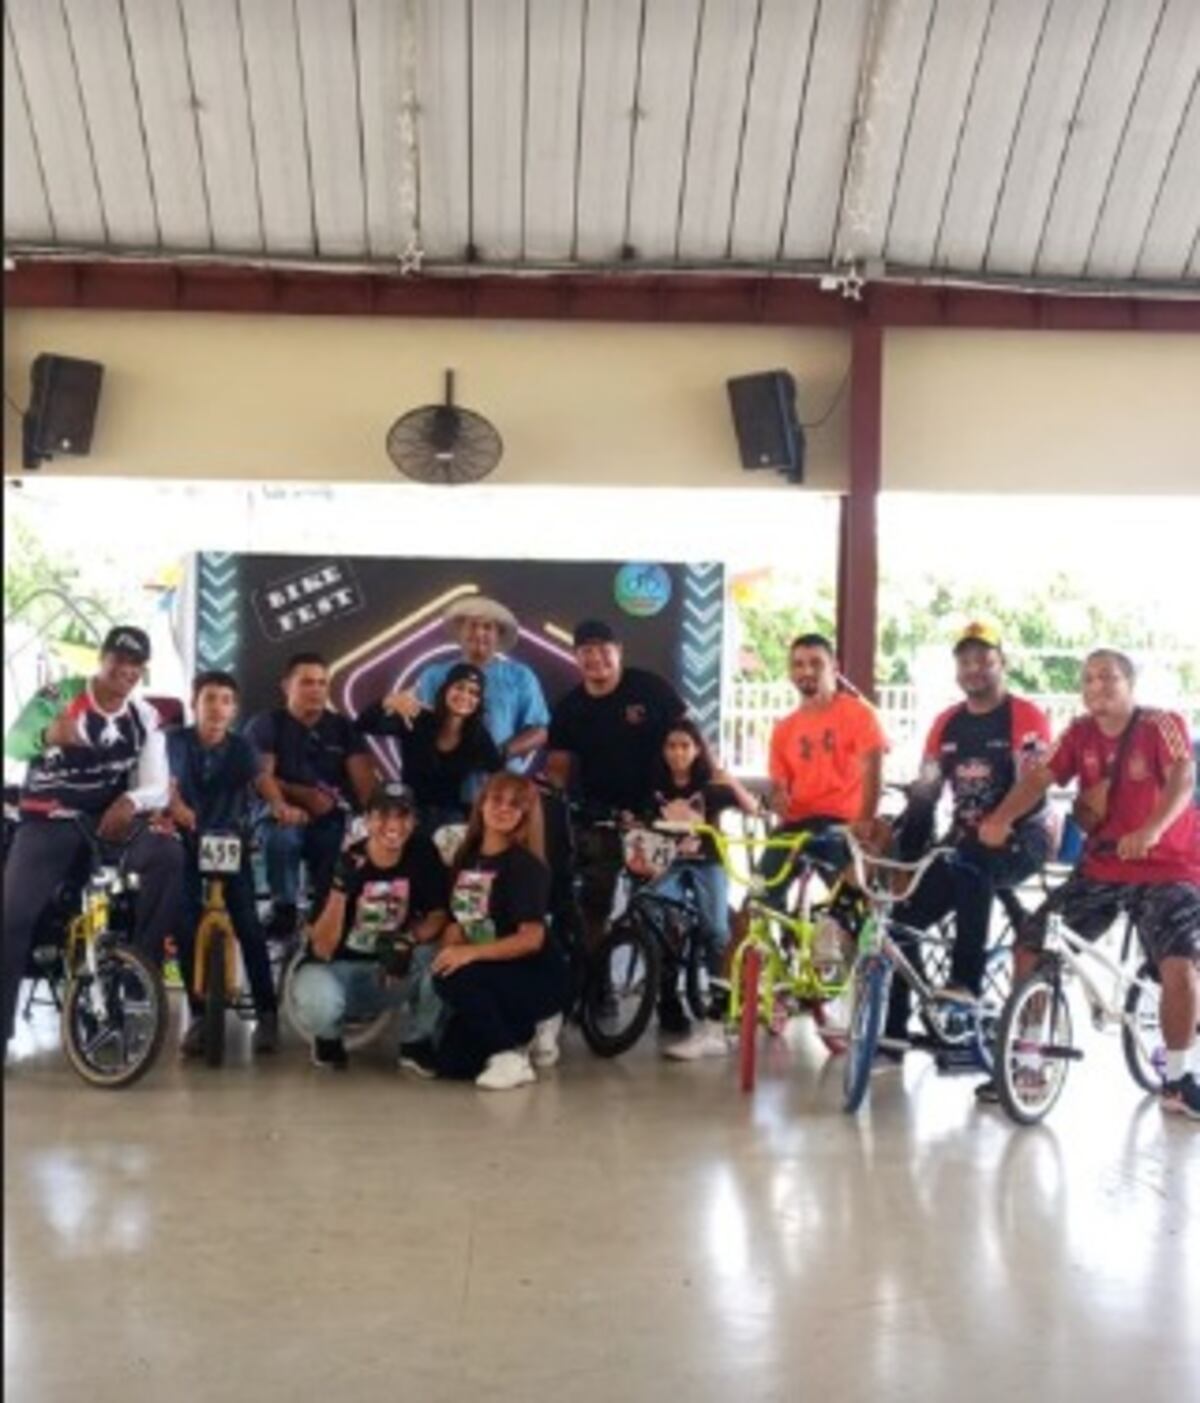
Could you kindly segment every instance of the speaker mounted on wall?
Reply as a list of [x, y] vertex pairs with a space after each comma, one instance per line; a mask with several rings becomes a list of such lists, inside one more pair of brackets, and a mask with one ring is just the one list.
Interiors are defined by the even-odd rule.
[[87, 455], [91, 449], [104, 366], [97, 362], [45, 353], [37, 356], [32, 363], [30, 403], [23, 420], [23, 464], [26, 469], [34, 469], [57, 454]]
[[728, 379], [727, 388], [742, 465], [746, 471], [775, 467], [793, 482], [802, 482], [804, 474], [805, 436], [796, 410], [796, 381], [786, 370], [775, 370]]

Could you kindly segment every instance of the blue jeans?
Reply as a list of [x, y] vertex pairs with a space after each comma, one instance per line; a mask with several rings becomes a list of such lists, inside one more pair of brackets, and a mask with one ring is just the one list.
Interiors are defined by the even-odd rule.
[[255, 832], [263, 848], [268, 884], [273, 902], [293, 907], [298, 906], [300, 864], [302, 860], [307, 864], [310, 893], [310, 913], [315, 918], [322, 908], [329, 891], [336, 862], [341, 850], [345, 832], [346, 816], [342, 810], [337, 809], [322, 818], [299, 826], [280, 825], [268, 814], [261, 815], [255, 822]]
[[690, 881], [695, 890], [697, 905], [707, 933], [706, 954], [709, 973], [721, 975], [723, 957], [730, 940], [728, 909], [728, 879], [724, 867], [718, 862], [688, 862], [674, 865], [648, 888], [649, 892], [675, 900], [683, 900], [685, 883]]
[[406, 980], [382, 982], [379, 966], [371, 960], [312, 961], [301, 966], [295, 975], [292, 999], [303, 1027], [315, 1038], [332, 1039], [341, 1037], [346, 1021], [366, 1021], [389, 1009], [404, 1008], [409, 1018], [405, 1041], [432, 1037], [442, 1010], [428, 972], [437, 947], [431, 943], [416, 950], [412, 969]]

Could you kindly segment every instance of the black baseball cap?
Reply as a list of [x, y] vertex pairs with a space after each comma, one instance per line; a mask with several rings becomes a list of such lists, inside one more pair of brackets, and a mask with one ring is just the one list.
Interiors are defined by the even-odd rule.
[[102, 654], [113, 653], [121, 653], [142, 663], [149, 661], [151, 654], [150, 640], [146, 632], [134, 626], [126, 625], [118, 625], [109, 630], [104, 639], [100, 650]]
[[472, 663], [466, 662], [458, 662], [451, 667], [444, 678], [443, 686], [448, 687], [458, 682], [467, 681], [475, 683], [481, 693], [486, 689], [486, 678], [484, 672]]
[[577, 624], [574, 630], [573, 639], [573, 647], [579, 648], [589, 643], [610, 643], [614, 644], [619, 641], [613, 628], [606, 621], [594, 619], [588, 619]]
[[368, 799], [366, 806], [366, 813], [398, 812], [405, 813], [414, 813], [416, 805], [413, 791], [406, 785], [397, 781], [386, 781], [378, 784]]

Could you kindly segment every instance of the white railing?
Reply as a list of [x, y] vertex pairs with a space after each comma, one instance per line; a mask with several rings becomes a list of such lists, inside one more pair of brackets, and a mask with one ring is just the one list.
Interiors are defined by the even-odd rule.
[[[739, 775], [760, 776], [767, 774], [770, 735], [774, 722], [795, 708], [798, 698], [790, 682], [734, 682], [727, 684], [722, 713], [720, 757], [724, 765]], [[924, 738], [936, 714], [956, 699], [952, 696], [923, 697], [915, 686], [879, 687], [878, 707], [890, 748], [884, 769], [888, 780], [908, 780], [915, 774]], [[1078, 692], [1035, 695], [1029, 698], [1047, 713], [1055, 736], [1082, 710]], [[1176, 708], [1184, 713], [1194, 737], [1200, 732], [1200, 702], [1192, 701]]]

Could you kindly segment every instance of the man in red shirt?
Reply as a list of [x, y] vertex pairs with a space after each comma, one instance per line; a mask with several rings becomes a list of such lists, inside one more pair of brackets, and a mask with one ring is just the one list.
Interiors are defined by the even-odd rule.
[[[882, 785], [882, 759], [888, 745], [874, 707], [857, 695], [840, 689], [836, 660], [830, 641], [816, 633], [797, 636], [789, 650], [789, 672], [800, 696], [799, 707], [774, 725], [768, 761], [775, 812], [784, 820], [777, 834], [849, 824], [859, 825], [864, 835], [876, 816]], [[768, 881], [779, 873], [788, 856], [782, 849], [767, 849], [761, 867]], [[786, 888], [785, 884], [772, 887], [767, 901], [782, 909]], [[843, 853], [830, 853], [827, 847], [822, 855], [840, 863]]]
[[[1051, 742], [1050, 720], [1034, 703], [1008, 692], [1001, 638], [990, 625], [971, 622], [954, 644], [957, 680], [966, 700], [942, 712], [935, 720], [925, 744], [920, 775], [911, 789], [908, 805], [897, 826], [901, 856], [913, 860], [929, 844], [937, 805], [947, 785], [953, 802], [950, 828], [940, 842], [954, 849], [954, 856], [931, 867], [913, 897], [894, 913], [897, 923], [922, 931], [952, 911], [956, 920], [948, 994], [977, 999], [981, 991], [988, 934], [995, 892], [1017, 886], [1038, 871], [1050, 855], [1051, 839], [1040, 795], [1012, 824], [1009, 838], [999, 851], [979, 843], [979, 823], [997, 806], [1023, 773], [1044, 758]], [[894, 1041], [906, 1038], [911, 994], [906, 980], [892, 981], [886, 1033]], [[897, 934], [899, 942], [914, 962], [919, 961], [919, 946]]]
[[[1041, 764], [1027, 773], [979, 828], [982, 842], [998, 847], [1007, 841], [1014, 819], [1053, 784], [1079, 780], [1079, 811], [1089, 835], [1079, 868], [1052, 900], [1067, 926], [1085, 939], [1097, 939], [1123, 910], [1129, 913], [1149, 960], [1156, 966], [1161, 984], [1161, 1022], [1168, 1055], [1162, 1099], [1163, 1108], [1200, 1120], [1200, 1068], [1196, 1064], [1197, 1017], [1200, 1012], [1200, 813], [1193, 804], [1195, 766], [1186, 723], [1175, 713], [1134, 707], [1134, 666], [1122, 652], [1100, 648], [1086, 658], [1083, 673], [1083, 700], [1088, 715], [1074, 720]], [[1049, 914], [1043, 906], [1020, 933], [1015, 970], [1019, 978], [1035, 966]]]

